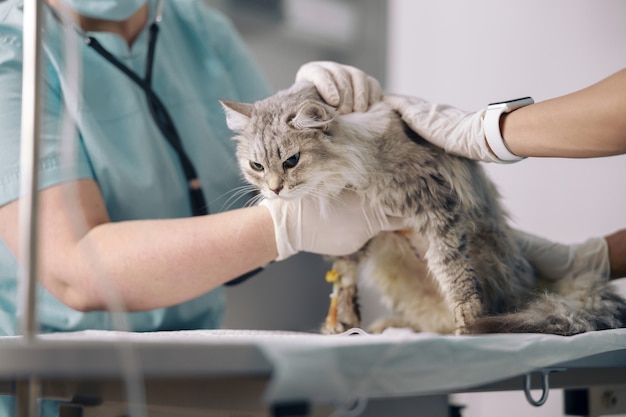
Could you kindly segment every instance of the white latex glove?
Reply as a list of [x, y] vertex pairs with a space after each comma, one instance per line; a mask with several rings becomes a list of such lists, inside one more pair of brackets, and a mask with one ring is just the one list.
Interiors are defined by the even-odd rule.
[[607, 241], [603, 238], [591, 238], [580, 244], [567, 245], [553, 242], [543, 238], [520, 231], [516, 231], [523, 253], [542, 278], [550, 280], [558, 280], [562, 278], [590, 273], [607, 280], [610, 275], [610, 262]]
[[330, 206], [321, 207], [319, 199], [312, 197], [306, 197], [297, 200], [265, 199], [260, 203], [269, 209], [274, 223], [277, 246], [279, 255], [276, 260], [283, 260], [296, 253], [302, 251], [326, 255], [338, 256], [347, 255], [355, 252], [359, 249], [370, 239], [382, 231], [397, 230], [402, 229], [404, 225], [403, 219], [386, 215], [381, 211], [377, 211], [364, 205], [362, 199], [352, 191], [344, 191], [333, 199]]
[[364, 112], [373, 104], [381, 100], [382, 92], [379, 82], [359, 69], [351, 66], [329, 61], [313, 61], [301, 66], [296, 75], [296, 82], [307, 81], [315, 85], [321, 97], [330, 105], [337, 108], [340, 113], [345, 114], [353, 112]]
[[487, 146], [483, 124], [485, 109], [477, 112], [466, 112], [447, 105], [433, 104], [420, 98], [395, 95], [389, 95], [382, 99], [398, 112], [409, 127], [425, 139], [442, 148], [448, 153], [488, 162], [503, 162], [494, 155]]

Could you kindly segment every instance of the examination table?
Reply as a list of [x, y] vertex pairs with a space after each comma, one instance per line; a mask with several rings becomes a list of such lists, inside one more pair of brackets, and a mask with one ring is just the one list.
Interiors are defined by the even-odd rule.
[[400, 329], [391, 329], [381, 335], [372, 335], [355, 328], [351, 334], [329, 336], [292, 332], [221, 330], [138, 333], [91, 331], [40, 335], [28, 343], [20, 337], [0, 337], [0, 393], [14, 394], [24, 387], [36, 387], [37, 397], [69, 401], [62, 408], [64, 416], [132, 416], [134, 408], [128, 409], [128, 394], [142, 400], [141, 415], [160, 416], [357, 416], [448, 416], [447, 394], [473, 391], [518, 390], [532, 402], [540, 403], [552, 388], [566, 388], [576, 407], [587, 407], [583, 415], [593, 416], [626, 412], [626, 329], [591, 332], [571, 337], [529, 334], [469, 336], [447, 336], [414, 333]]

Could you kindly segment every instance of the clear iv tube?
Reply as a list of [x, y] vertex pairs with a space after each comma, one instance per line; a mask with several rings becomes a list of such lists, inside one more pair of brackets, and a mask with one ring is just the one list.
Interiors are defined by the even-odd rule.
[[[82, 85], [82, 49], [84, 44], [85, 34], [66, 13], [57, 13], [56, 18], [62, 23], [63, 31], [63, 49], [64, 57], [63, 68], [66, 88], [64, 96], [65, 104], [60, 130], [61, 144], [61, 166], [68, 170], [75, 169], [76, 165], [78, 133], [75, 121], [81, 106], [80, 86]], [[128, 407], [128, 416], [133, 417], [145, 417], [147, 413], [145, 407], [145, 397], [143, 381], [143, 374], [135, 351], [129, 342], [120, 340], [117, 346], [120, 362], [120, 370], [125, 383]], [[113, 329], [125, 332], [132, 331], [124, 304], [116, 290], [106, 278], [106, 271], [101, 267], [97, 249], [93, 247], [87, 246], [86, 254], [90, 259], [99, 286], [104, 296], [107, 308], [113, 319]], [[78, 208], [79, 196], [75, 182], [69, 182], [63, 186], [64, 205], [63, 209], [68, 211], [74, 233], [78, 236], [84, 236], [88, 231], [88, 227], [83, 215]], [[66, 177], [72, 178], [72, 173], [68, 172]]]
[[19, 206], [19, 247], [20, 267], [18, 273], [19, 292], [18, 315], [20, 322], [20, 330], [26, 342], [31, 342], [36, 332], [36, 289], [38, 229], [38, 192], [40, 113], [41, 93], [40, 79], [41, 65], [41, 21], [42, 9], [41, 0], [32, 0], [24, 2], [23, 47], [22, 98], [21, 119], [21, 173], [21, 196]]
[[[36, 287], [38, 235], [38, 194], [40, 110], [41, 96], [40, 80], [41, 66], [41, 25], [42, 7], [41, 0], [31, 0], [24, 3], [23, 44], [22, 100], [21, 114], [20, 163], [21, 198], [19, 203], [18, 226], [18, 255], [20, 259], [18, 274], [18, 315], [21, 334], [25, 343], [32, 344], [35, 340], [37, 322], [36, 317]], [[37, 399], [41, 387], [40, 382], [36, 377], [30, 376], [23, 380], [19, 380], [16, 385], [16, 412], [19, 417], [37, 416]]]
[[[27, 344], [34, 342], [37, 331], [36, 306], [36, 277], [38, 261], [37, 257], [39, 149], [41, 107], [41, 70], [43, 18], [42, 0], [31, 0], [24, 3], [24, 44], [22, 108], [21, 167], [21, 192], [19, 215], [20, 258], [18, 314], [20, 319], [21, 331]], [[81, 48], [83, 40], [80, 29], [62, 13], [54, 13], [63, 26], [64, 73], [66, 84], [64, 110], [59, 134], [61, 138], [61, 164], [66, 170], [75, 167], [77, 130], [74, 116], [80, 107], [79, 87], [82, 80]], [[120, 341], [117, 347], [120, 359], [120, 370], [125, 381], [130, 417], [146, 417], [143, 377], [135, 352], [129, 343]], [[98, 254], [94, 248], [88, 255], [95, 266], [97, 278], [105, 296], [107, 308], [112, 315], [114, 330], [130, 331], [123, 303], [115, 290], [106, 279], [106, 272], [98, 266]], [[31, 378], [18, 384], [17, 397], [18, 413], [20, 417], [37, 415], [36, 399], [40, 396], [40, 385], [37, 379]], [[78, 193], [74, 183], [64, 184], [65, 209], [71, 212], [72, 226], [76, 235], [84, 235], [87, 225], [78, 209]]]

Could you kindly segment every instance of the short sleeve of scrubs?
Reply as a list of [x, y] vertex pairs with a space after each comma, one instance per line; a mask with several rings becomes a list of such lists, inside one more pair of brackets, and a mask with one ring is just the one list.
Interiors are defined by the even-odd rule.
[[[2, 132], [0, 136], [0, 206], [17, 199], [19, 195], [20, 177], [19, 173], [20, 159], [22, 80], [22, 39], [21, 34], [11, 27], [0, 23], [0, 124]], [[52, 70], [47, 69], [42, 92], [42, 108], [40, 128], [40, 188], [46, 188], [72, 179], [93, 177], [88, 158], [84, 148], [79, 142], [69, 139], [65, 144], [60, 134], [61, 121], [63, 116], [63, 110], [58, 83]], [[73, 156], [68, 158], [62, 157], [63, 145], [72, 151]]]

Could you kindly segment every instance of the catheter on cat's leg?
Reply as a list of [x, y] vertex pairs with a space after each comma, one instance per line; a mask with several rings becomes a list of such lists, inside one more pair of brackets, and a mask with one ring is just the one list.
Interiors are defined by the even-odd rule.
[[331, 300], [328, 314], [325, 321], [321, 329], [321, 334], [337, 334], [342, 333], [352, 328], [360, 328], [361, 318], [358, 302], [357, 280], [358, 268], [359, 263], [354, 257], [342, 257], [335, 259], [332, 268], [326, 275], [326, 280], [334, 285], [330, 298]]
[[340, 278], [339, 274], [336, 269], [332, 269], [327, 272], [325, 277], [327, 282], [332, 284], [332, 292], [330, 295], [330, 303], [329, 310], [327, 316], [325, 320], [325, 325], [333, 329], [337, 322], [338, 299], [339, 297], [340, 282]]

